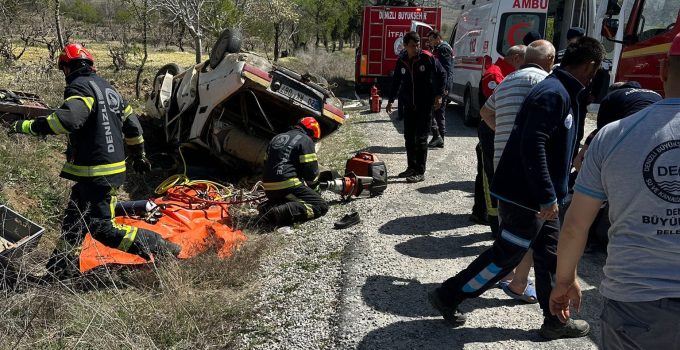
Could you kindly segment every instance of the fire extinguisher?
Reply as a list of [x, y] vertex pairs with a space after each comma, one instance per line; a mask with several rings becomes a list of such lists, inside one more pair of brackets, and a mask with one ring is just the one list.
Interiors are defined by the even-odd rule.
[[380, 112], [381, 106], [381, 98], [377, 86], [373, 85], [370, 91], [370, 109], [372, 113], [376, 113]]

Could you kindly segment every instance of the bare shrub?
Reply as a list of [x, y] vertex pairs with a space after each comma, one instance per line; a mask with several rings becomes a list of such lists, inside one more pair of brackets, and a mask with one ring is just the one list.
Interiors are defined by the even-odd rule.
[[320, 75], [329, 81], [340, 78], [349, 80], [353, 79], [354, 73], [354, 61], [353, 56], [340, 52], [330, 53], [320, 48], [315, 50], [301, 50], [296, 52], [295, 56], [302, 64], [304, 68], [301, 72], [307, 72]]
[[7, 75], [11, 77], [8, 83], [10, 89], [29, 92], [37, 94], [43, 98], [51, 107], [56, 107], [60, 105], [63, 100], [63, 91], [65, 84], [63, 75], [59, 70], [55, 69], [55, 64], [53, 60], [45, 59], [34, 63], [18, 64], [6, 69]]

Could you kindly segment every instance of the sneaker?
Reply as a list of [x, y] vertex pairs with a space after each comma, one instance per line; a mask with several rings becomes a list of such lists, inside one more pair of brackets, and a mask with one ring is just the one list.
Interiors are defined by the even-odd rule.
[[544, 322], [539, 331], [540, 335], [547, 340], [551, 340], [563, 338], [579, 338], [588, 335], [590, 328], [589, 324], [583, 320], [577, 320], [569, 319], [566, 324], [561, 322], [557, 319], [552, 317], [544, 318]]
[[422, 174], [416, 174], [406, 178], [406, 182], [411, 183], [415, 183], [424, 181], [424, 175]]
[[433, 290], [428, 293], [428, 299], [433, 308], [440, 312], [444, 319], [450, 324], [454, 327], [458, 327], [464, 325], [466, 321], [466, 316], [457, 309], [457, 306], [449, 306], [444, 303], [440, 296], [439, 292], [439, 288]]
[[439, 137], [434, 138], [428, 143], [428, 147], [431, 148], [443, 148], [444, 146], [444, 140], [443, 138], [438, 136]]
[[408, 168], [403, 172], [399, 173], [398, 176], [400, 178], [406, 178], [415, 175], [415, 171], [412, 169]]

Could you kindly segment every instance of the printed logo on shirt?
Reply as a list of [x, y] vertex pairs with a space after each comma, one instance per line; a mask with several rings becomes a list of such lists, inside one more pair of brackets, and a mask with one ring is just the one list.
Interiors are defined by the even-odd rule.
[[564, 121], [564, 125], [567, 129], [571, 129], [571, 128], [573, 124], [573, 118], [572, 114], [568, 114]]
[[404, 75], [406, 74], [406, 69], [402, 67], [401, 70], [401, 74]]
[[424, 65], [420, 65], [419, 69], [421, 73], [422, 72], [425, 72], [425, 67]]
[[116, 114], [120, 112], [120, 108], [121, 102], [119, 96], [119, 95], [116, 91], [106, 87], [105, 94], [110, 110]]
[[286, 134], [282, 134], [277, 136], [272, 140], [271, 147], [274, 149], [279, 149], [286, 145], [288, 142], [290, 138], [290, 136]]
[[487, 85], [490, 90], [494, 90], [497, 86], [498, 85], [495, 81], [491, 80], [493, 81], [489, 81]]
[[645, 159], [643, 166], [643, 177], [646, 185], [651, 192], [665, 201], [676, 204], [680, 203], [680, 164], [677, 159], [680, 159], [680, 140], [672, 140], [663, 143], [654, 148]]

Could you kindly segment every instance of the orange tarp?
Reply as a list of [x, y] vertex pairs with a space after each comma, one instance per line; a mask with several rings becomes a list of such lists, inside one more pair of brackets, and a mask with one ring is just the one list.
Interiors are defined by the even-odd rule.
[[[171, 196], [153, 200], [158, 205], [166, 205], [165, 209], [160, 209], [162, 216], [156, 224], [150, 224], [143, 220], [129, 217], [115, 217], [116, 223], [128, 225], [153, 231], [159, 234], [165, 239], [181, 246], [182, 250], [179, 259], [187, 259], [198, 255], [210, 249], [215, 249], [219, 258], [227, 258], [246, 238], [243, 233], [228, 226], [229, 221], [228, 204], [215, 204], [206, 201], [192, 204], [172, 196], [172, 191], [178, 188], [174, 188], [169, 191]], [[80, 271], [83, 273], [104, 265], [112, 264], [121, 265], [137, 265], [151, 263], [139, 256], [108, 247], [98, 242], [88, 233], [85, 238], [80, 256]]]

